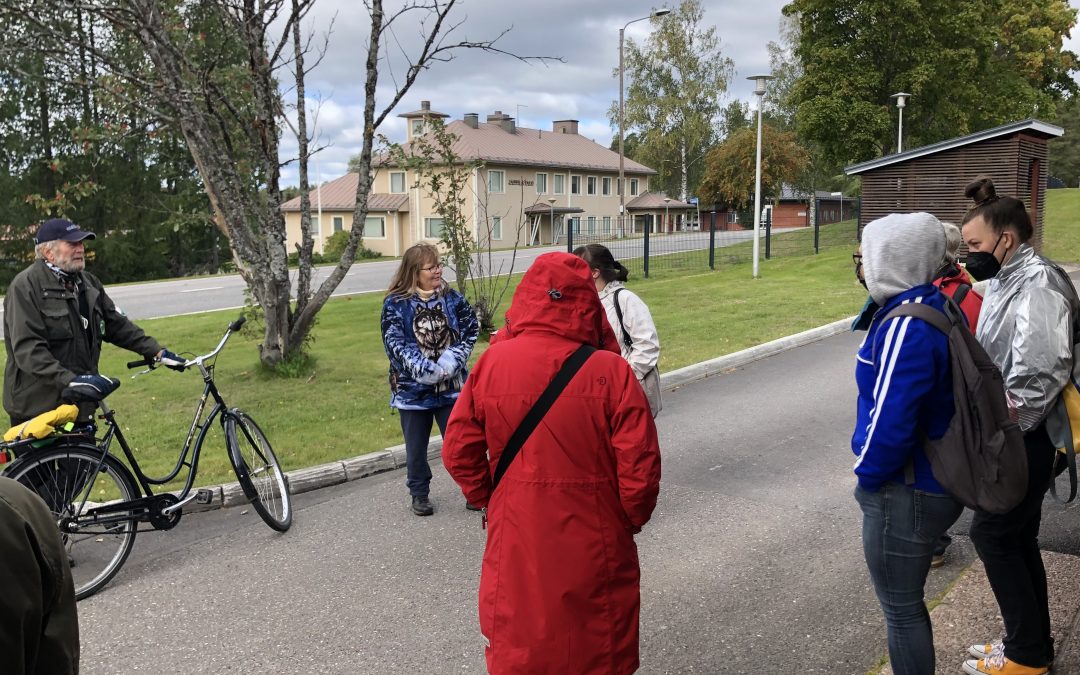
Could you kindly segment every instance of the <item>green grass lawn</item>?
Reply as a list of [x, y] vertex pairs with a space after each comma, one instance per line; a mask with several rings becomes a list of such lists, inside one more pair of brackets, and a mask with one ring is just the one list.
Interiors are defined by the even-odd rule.
[[[302, 378], [288, 379], [269, 374], [260, 367], [257, 356], [258, 335], [236, 334], [218, 358], [217, 384], [228, 404], [248, 410], [268, 435], [286, 470], [373, 452], [402, 442], [398, 417], [388, 406], [387, 363], [378, 329], [382, 297], [375, 293], [331, 300], [320, 314], [311, 349], [315, 365]], [[661, 370], [668, 371], [852, 315], [860, 308], [866, 292], [853, 281], [849, 245], [825, 250], [821, 254], [761, 261], [761, 278], [752, 280], [750, 262], [718, 266], [717, 272], [662, 269], [647, 280], [632, 276], [629, 284], [651, 307], [663, 346]], [[135, 357], [128, 352], [106, 345], [101, 359], [101, 373], [123, 378], [123, 385], [109, 400], [145, 471], [162, 476], [172, 468], [203, 386], [197, 372], [178, 373], [163, 369], [132, 379], [123, 364]], [[236, 312], [216, 312], [199, 315], [148, 320], [139, 324], [171, 349], [200, 354], [212, 350]], [[219, 426], [211, 433], [201, 461], [199, 485], [233, 480]], [[479, 356], [486, 344], [481, 340], [473, 356]]]
[[1048, 190], [1046, 194], [1046, 207], [1044, 217], [1044, 254], [1057, 262], [1080, 263], [1080, 188]]

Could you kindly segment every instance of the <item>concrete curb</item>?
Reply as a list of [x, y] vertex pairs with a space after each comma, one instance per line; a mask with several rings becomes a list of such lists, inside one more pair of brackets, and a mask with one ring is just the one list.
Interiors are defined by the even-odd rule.
[[[778, 339], [734, 353], [661, 374], [661, 389], [670, 391], [703, 379], [727, 373], [756, 361], [845, 332], [850, 329], [853, 318], [848, 318]], [[291, 494], [297, 494], [354, 480], [404, 467], [406, 458], [404, 444], [387, 448], [382, 451], [293, 471], [287, 473]], [[191, 513], [242, 505], [247, 501], [238, 483], [204, 487], [214, 494], [209, 504], [190, 504], [184, 507], [185, 512]], [[441, 457], [442, 437], [437, 435], [430, 440], [428, 451], [429, 460]]]

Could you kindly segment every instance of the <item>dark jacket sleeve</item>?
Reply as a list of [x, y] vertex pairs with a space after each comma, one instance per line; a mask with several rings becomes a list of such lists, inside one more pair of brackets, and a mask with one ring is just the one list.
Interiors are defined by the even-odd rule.
[[61, 675], [78, 674], [80, 653], [78, 623], [73, 583], [65, 549], [55, 522], [46, 505], [34, 493], [12, 480], [0, 477], [0, 578], [5, 579], [5, 591], [0, 597], [0, 650], [4, 655], [6, 672], [47, 673]]
[[162, 346], [151, 336], [146, 335], [144, 331], [117, 310], [115, 305], [106, 293], [100, 281], [91, 275], [87, 274], [87, 278], [96, 286], [99, 293], [98, 306], [105, 324], [105, 341], [147, 357], [154, 357], [162, 350]]
[[9, 288], [4, 300], [4, 317], [5, 337], [10, 343], [13, 358], [18, 369], [38, 379], [56, 382], [59, 390], [69, 384], [76, 374], [63, 366], [60, 362], [50, 351], [45, 320], [42, 310], [38, 305], [38, 298], [26, 276], [20, 277], [18, 285], [13, 284]]

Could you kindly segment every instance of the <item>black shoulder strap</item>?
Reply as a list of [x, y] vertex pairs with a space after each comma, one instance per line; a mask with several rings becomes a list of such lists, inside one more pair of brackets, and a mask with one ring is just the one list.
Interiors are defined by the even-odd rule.
[[968, 293], [973, 287], [969, 284], [963, 283], [958, 285], [952, 296], [952, 299], [959, 307]]
[[613, 301], [622, 337], [622, 341], [628, 349], [633, 347], [633, 340], [626, 331], [624, 324], [622, 311], [619, 302], [619, 293], [623, 291], [623, 288], [618, 288], [614, 293]]
[[496, 488], [508, 467], [555, 401], [585, 362], [596, 350], [590, 345], [582, 344], [564, 363], [553, 379], [539, 397], [510, 438], [500, 457], [494, 474], [492, 492]]

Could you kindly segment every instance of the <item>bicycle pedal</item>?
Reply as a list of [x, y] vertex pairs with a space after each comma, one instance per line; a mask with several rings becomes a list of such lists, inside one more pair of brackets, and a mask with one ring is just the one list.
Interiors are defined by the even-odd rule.
[[196, 493], [195, 501], [199, 504], [210, 504], [213, 500], [213, 492], [208, 489], [199, 489]]

